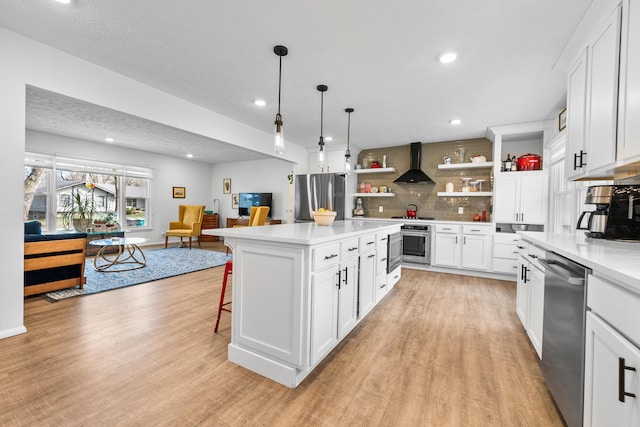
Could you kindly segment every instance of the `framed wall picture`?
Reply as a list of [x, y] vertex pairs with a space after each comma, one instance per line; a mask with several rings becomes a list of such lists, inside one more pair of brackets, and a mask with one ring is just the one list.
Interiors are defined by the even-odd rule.
[[229, 178], [224, 178], [223, 181], [223, 193], [226, 194], [230, 194], [231, 192], [231, 179]]
[[184, 187], [173, 187], [173, 198], [185, 198], [186, 196], [186, 188]]
[[238, 209], [239, 207], [239, 195], [238, 193], [234, 193], [233, 195], [232, 193], [232, 208], [234, 209]]
[[559, 117], [559, 131], [561, 131], [566, 128], [567, 120], [567, 115], [566, 108], [565, 108], [560, 112]]

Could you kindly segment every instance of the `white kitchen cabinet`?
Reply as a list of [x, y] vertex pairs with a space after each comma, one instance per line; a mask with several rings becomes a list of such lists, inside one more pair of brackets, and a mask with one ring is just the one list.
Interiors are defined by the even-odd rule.
[[543, 318], [544, 316], [544, 269], [537, 263], [537, 259], [544, 256], [544, 250], [526, 242], [522, 242], [517, 245], [520, 250], [518, 261], [518, 273], [516, 287], [516, 311], [531, 342], [539, 357], [542, 358]]
[[[628, 427], [640, 425], [640, 350], [600, 318], [592, 313], [587, 311], [586, 318], [585, 381], [585, 397], [584, 426], [607, 426]], [[627, 392], [635, 396], [625, 395]]]
[[494, 221], [504, 223], [544, 224], [546, 222], [547, 208], [548, 180], [546, 172], [542, 171], [503, 173], [496, 176], [495, 181], [494, 214]]
[[595, 29], [587, 42], [586, 50], [578, 59], [569, 72], [567, 107], [568, 144], [567, 148], [566, 165], [567, 178], [574, 179], [584, 176], [598, 176], [599, 171], [606, 175], [611, 167], [615, 164], [617, 132], [618, 79], [619, 75], [621, 6], [618, 6], [603, 24]]
[[590, 309], [586, 317], [584, 400], [584, 426], [618, 426], [623, 427], [640, 425], [640, 328], [640, 295], [630, 291], [615, 283], [596, 276], [595, 270], [593, 275], [589, 275], [587, 281], [587, 305]]
[[312, 354], [311, 359], [313, 364], [323, 358], [357, 323], [358, 269], [358, 238], [343, 241], [339, 244], [334, 244], [319, 248], [314, 251], [314, 265], [324, 269], [314, 272], [312, 283], [312, 311], [311, 316]]
[[530, 266], [530, 272], [529, 295], [528, 302], [529, 306], [527, 334], [540, 359], [542, 359], [543, 327], [544, 305], [544, 271], [535, 261], [531, 261]]
[[354, 257], [341, 263], [339, 276], [340, 284], [338, 287], [338, 339], [340, 340], [346, 336], [355, 326], [357, 322], [357, 307], [358, 283], [357, 279], [358, 269], [358, 258]]
[[621, 44], [620, 72], [619, 111], [617, 150], [617, 161], [625, 163], [640, 161], [640, 120], [637, 119], [640, 115], [640, 5], [636, 0], [624, 3]]
[[521, 253], [518, 258], [518, 273], [516, 285], [516, 312], [526, 332], [528, 328], [529, 318], [529, 306], [530, 268], [526, 253]]
[[314, 274], [312, 282], [311, 293], [312, 306], [311, 315], [311, 364], [315, 364], [319, 361], [334, 348], [338, 341], [338, 288], [339, 270], [337, 266]]
[[461, 266], [464, 268], [478, 270], [488, 270], [490, 265], [491, 247], [492, 239], [491, 230], [487, 227], [463, 226], [462, 243], [462, 249]]
[[435, 231], [434, 255], [433, 264], [437, 266], [452, 267], [459, 267], [467, 269], [482, 270], [488, 270], [490, 266], [491, 248], [492, 237], [491, 234], [491, 227], [479, 225], [477, 226], [464, 226], [445, 224], [436, 224]]
[[513, 275], [517, 275], [518, 271], [518, 245], [520, 241], [520, 236], [514, 233], [504, 233], [496, 233], [493, 237], [493, 271], [499, 273]]
[[377, 257], [376, 250], [375, 248], [363, 253], [360, 257], [359, 285], [358, 306], [358, 314], [359, 320], [363, 318], [369, 313], [376, 303], [376, 277]]
[[567, 98], [567, 116], [566, 120], [567, 132], [567, 141], [565, 162], [566, 174], [567, 179], [572, 179], [584, 174], [585, 172], [581, 166], [585, 150], [585, 133], [587, 90], [587, 66], [588, 50], [585, 48], [574, 64], [570, 69], [568, 73]]
[[390, 289], [388, 285], [389, 281], [387, 270], [388, 252], [388, 241], [389, 237], [387, 233], [376, 233], [376, 277], [375, 281], [376, 303], [380, 301], [387, 294]]
[[438, 225], [436, 227], [436, 232], [434, 233], [435, 247], [433, 259], [433, 264], [437, 266], [454, 267], [459, 267], [461, 254], [460, 251], [459, 240], [461, 237], [460, 226], [446, 225]]

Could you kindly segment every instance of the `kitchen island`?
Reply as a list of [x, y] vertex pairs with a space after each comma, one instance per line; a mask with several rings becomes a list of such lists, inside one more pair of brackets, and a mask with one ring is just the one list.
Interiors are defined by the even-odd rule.
[[390, 273], [386, 271], [387, 243], [389, 235], [400, 231], [400, 224], [362, 221], [335, 221], [332, 226], [319, 226], [314, 223], [302, 223], [240, 228], [203, 230], [203, 234], [209, 234], [224, 237], [225, 244], [233, 250], [233, 266], [231, 342], [228, 347], [228, 357], [230, 361], [289, 387], [296, 387], [364, 317], [400, 278], [400, 267]]

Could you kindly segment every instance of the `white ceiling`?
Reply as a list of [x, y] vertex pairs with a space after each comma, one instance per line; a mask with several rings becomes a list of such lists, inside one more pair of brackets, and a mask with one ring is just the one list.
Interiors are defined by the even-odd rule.
[[[566, 89], [564, 73], [551, 68], [592, 0], [312, 0], [233, 1], [193, 0], [187, 3], [163, 0], [73, 0], [69, 6], [49, 0], [0, 0], [0, 25], [270, 133], [277, 106], [278, 59], [272, 47], [281, 43], [289, 48], [289, 55], [283, 58], [282, 109], [286, 140], [308, 147], [316, 146], [320, 132], [320, 95], [316, 88], [319, 83], [329, 85], [324, 97], [324, 135], [335, 138], [330, 144], [346, 144], [347, 106], [356, 108], [351, 118], [351, 142], [364, 149], [407, 144], [413, 141], [430, 142], [484, 137], [486, 127], [553, 118], [563, 106]], [[102, 113], [99, 107], [33, 89], [30, 96], [27, 122], [32, 128], [99, 141], [87, 120], [64, 120], [61, 126], [48, 106], [58, 102], [74, 111], [68, 116], [82, 118], [85, 107], [93, 117]], [[122, 139], [135, 141], [135, 147], [182, 157], [172, 137], [174, 130], [130, 116], [104, 110], [105, 118], [95, 120], [102, 129], [113, 124]], [[201, 160], [215, 162], [207, 151], [228, 150], [227, 160], [239, 160], [258, 155], [190, 134], [180, 136], [181, 149], [203, 150]], [[452, 49], [460, 53], [457, 61], [447, 65], [436, 62], [438, 53]], [[262, 110], [251, 103], [258, 97], [268, 101]], [[447, 121], [459, 117], [464, 123], [453, 128]]]

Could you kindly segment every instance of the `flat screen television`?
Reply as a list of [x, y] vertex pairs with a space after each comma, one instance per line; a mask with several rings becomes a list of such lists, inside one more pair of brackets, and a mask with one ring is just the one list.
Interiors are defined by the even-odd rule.
[[272, 197], [272, 193], [239, 193], [239, 199], [238, 203], [239, 211], [239, 216], [250, 216], [250, 211], [252, 206], [267, 206], [270, 208], [268, 218], [271, 218], [273, 214]]

